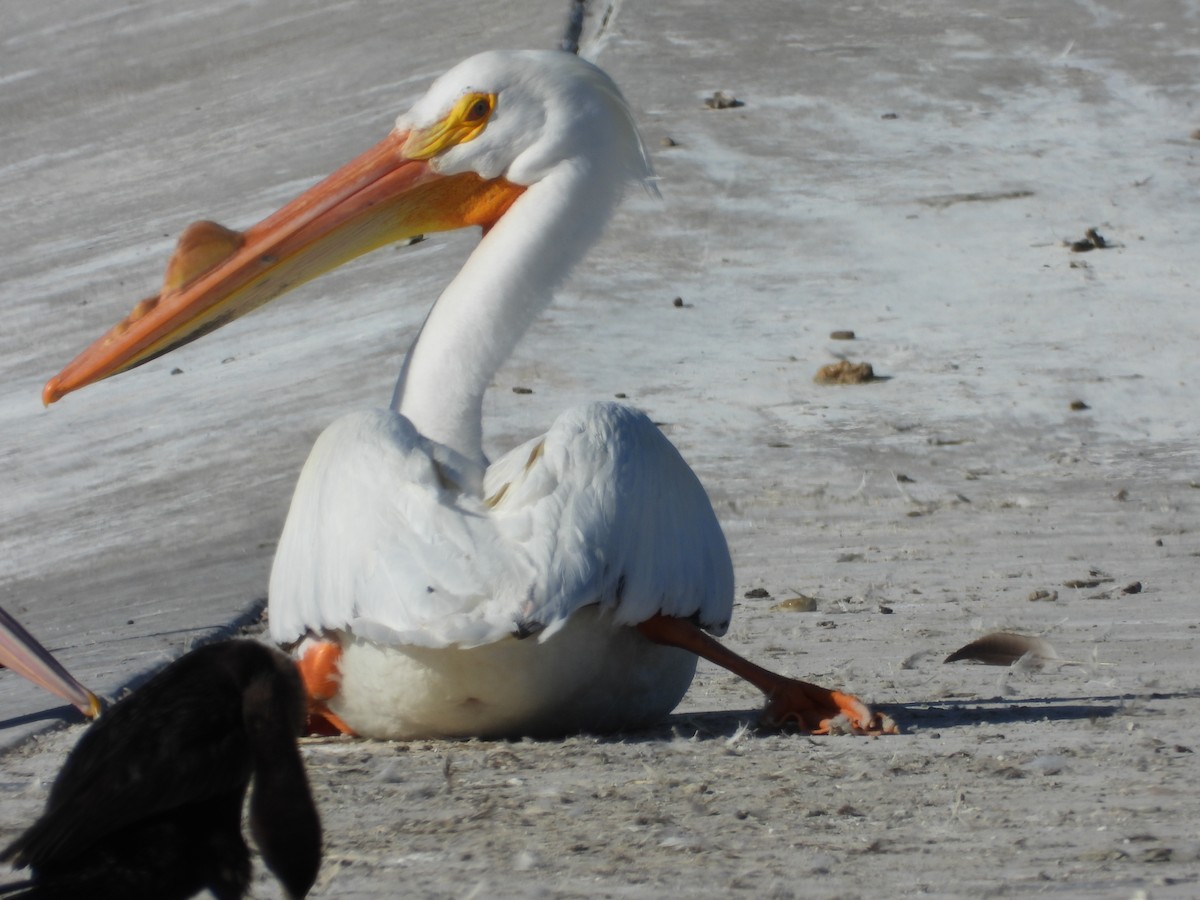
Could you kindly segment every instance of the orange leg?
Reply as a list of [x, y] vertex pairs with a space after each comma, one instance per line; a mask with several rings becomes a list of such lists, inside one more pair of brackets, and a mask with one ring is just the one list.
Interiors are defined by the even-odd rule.
[[339, 664], [342, 652], [341, 645], [334, 641], [310, 641], [297, 664], [308, 700], [308, 718], [305, 731], [311, 735], [323, 735], [354, 734], [353, 730], [326, 706], [326, 702], [338, 693], [340, 682]]
[[658, 614], [637, 626], [642, 634], [654, 642], [687, 650], [736, 674], [762, 691], [767, 700], [761, 719], [763, 726], [781, 728], [791, 724], [814, 735], [847, 730], [856, 734], [894, 734], [900, 731], [889, 717], [873, 711], [854, 696], [776, 674], [749, 661], [730, 650], [688, 620]]

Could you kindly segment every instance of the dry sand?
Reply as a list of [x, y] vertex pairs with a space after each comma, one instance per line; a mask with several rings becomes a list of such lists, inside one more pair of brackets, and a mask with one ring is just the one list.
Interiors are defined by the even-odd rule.
[[[1196, 313], [1200, 7], [1194, 2], [995, 3], [976, 9], [938, 0], [845, 4], [618, 3], [591, 51], [625, 88], [654, 152], [666, 202], [631, 197], [607, 238], [498, 378], [487, 409], [490, 444], [498, 451], [540, 430], [567, 403], [622, 394], [655, 416], [700, 474], [726, 527], [739, 577], [731, 645], [770, 666], [862, 693], [903, 724], [900, 738], [815, 738], [757, 733], [755, 692], [705, 664], [680, 711], [658, 731], [535, 742], [307, 742], [303, 748], [327, 832], [318, 897], [821, 897], [1042, 895], [1097, 898], [1200, 897], [1200, 745], [1196, 581], [1200, 543]], [[454, 236], [378, 256], [182, 353], [40, 411], [39, 383], [153, 285], [173, 233], [199, 215], [247, 223], [378, 137], [434, 73], [485, 46], [551, 45], [560, 27], [560, 4], [371, 3], [139, 4], [101, 13], [78, 1], [13, 11], [6, 21], [0, 216], [0, 371], [6, 513], [0, 524], [0, 602], [46, 638], [84, 680], [110, 693], [196, 641], [253, 618], [294, 475], [320, 427], [349, 406], [386, 402], [403, 347], [471, 240]], [[36, 816], [57, 766], [83, 726], [46, 730], [71, 717], [7, 673], [0, 675], [0, 843]], [[955, 647], [998, 629], [1043, 636], [1060, 658], [1040, 668], [941, 663]], [[818, 386], [812, 375], [839, 355], [870, 362], [884, 381]], [[1090, 226], [1115, 247], [1072, 253]], [[815, 612], [774, 608], [799, 593], [816, 598]], [[716, 111], [703, 101], [720, 89], [745, 105]], [[254, 896], [279, 896], [262, 872]], [[332, 295], [354, 295], [331, 320]]]

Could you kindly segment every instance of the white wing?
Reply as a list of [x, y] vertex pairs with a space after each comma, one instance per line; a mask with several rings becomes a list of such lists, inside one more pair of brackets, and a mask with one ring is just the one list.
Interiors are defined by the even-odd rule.
[[617, 404], [599, 403], [563, 412], [544, 438], [520, 446], [488, 469], [483, 489], [492, 502], [495, 525], [512, 545], [521, 546], [534, 568], [535, 579], [520, 618], [525, 627], [558, 626], [576, 609], [594, 602], [613, 608], [615, 622], [634, 625], [658, 613], [691, 618], [718, 634], [726, 631], [732, 606], [733, 572], [726, 542], [704, 489], [675, 448], [643, 413]]
[[482, 473], [420, 436], [408, 420], [389, 410], [354, 412], [335, 421], [319, 437], [299, 478], [275, 558], [270, 585], [271, 637], [280, 642], [295, 640], [309, 630], [348, 629], [375, 640], [435, 646], [484, 643], [512, 630], [512, 620], [488, 621], [496, 607], [514, 609], [521, 598], [510, 592], [530, 577], [518, 556], [505, 549], [480, 496]]
[[515, 449], [483, 474], [459, 456], [421, 437], [405, 418], [389, 410], [350, 414], [334, 423], [320, 436], [300, 477], [276, 555], [270, 586], [271, 632], [277, 642], [293, 641], [309, 630], [346, 629], [373, 640], [430, 646], [479, 645], [510, 634], [551, 633], [577, 608], [598, 602], [614, 609], [614, 621], [633, 625], [659, 612], [696, 619], [712, 631], [724, 632], [732, 606], [732, 569], [725, 540], [701, 485], [671, 444], [643, 414], [609, 403], [564, 412], [545, 436]]

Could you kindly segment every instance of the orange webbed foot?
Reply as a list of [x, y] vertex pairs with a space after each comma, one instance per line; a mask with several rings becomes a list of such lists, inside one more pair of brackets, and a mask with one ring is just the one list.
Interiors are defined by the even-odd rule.
[[306, 734], [319, 736], [354, 735], [354, 731], [327, 706], [326, 702], [337, 694], [340, 686], [340, 674], [339, 667], [342, 651], [341, 645], [334, 641], [318, 640], [307, 640], [297, 664], [308, 700], [308, 715], [305, 728]]
[[868, 735], [899, 734], [899, 728], [889, 716], [874, 712], [856, 697], [777, 674], [753, 663], [721, 644], [690, 621], [657, 613], [637, 626], [639, 631], [652, 642], [684, 649], [712, 662], [743, 678], [763, 692], [768, 699], [760, 721], [766, 727], [781, 728], [791, 725], [811, 734], [835, 734], [847, 733]]
[[899, 734], [899, 728], [889, 716], [872, 710], [855, 696], [795, 679], [784, 679], [767, 694], [767, 702], [760, 719], [761, 725], [771, 728], [795, 727], [802, 731], [813, 734], [847, 734], [870, 735]]

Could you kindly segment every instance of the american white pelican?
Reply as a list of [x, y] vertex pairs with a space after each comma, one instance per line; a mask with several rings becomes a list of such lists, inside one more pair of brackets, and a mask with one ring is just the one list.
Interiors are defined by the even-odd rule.
[[184, 232], [162, 287], [45, 386], [47, 404], [77, 388], [161, 355], [363, 252], [412, 235], [478, 225], [484, 237], [432, 308], [403, 365], [390, 408], [346, 415], [322, 434], [303, 470], [277, 551], [270, 586], [270, 630], [275, 641], [294, 645], [314, 704], [337, 728], [372, 737], [544, 734], [634, 727], [660, 719], [676, 706], [692, 681], [698, 653], [742, 675], [768, 694], [766, 720], [821, 731], [838, 715], [862, 732], [890, 727], [854, 698], [765, 672], [724, 648], [704, 632], [724, 633], [732, 609], [732, 565], [722, 532], [701, 484], [670, 443], [642, 412], [606, 402], [566, 411], [549, 430], [489, 466], [482, 450], [482, 398], [495, 373], [577, 260], [596, 239], [628, 184], [652, 185], [650, 164], [629, 109], [615, 84], [598, 68], [566, 52], [488, 52], [468, 59], [438, 79], [382, 142], [244, 234], [201, 222]]

